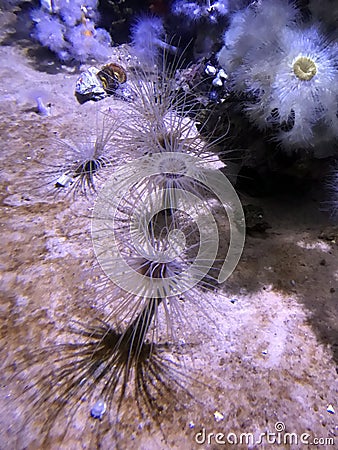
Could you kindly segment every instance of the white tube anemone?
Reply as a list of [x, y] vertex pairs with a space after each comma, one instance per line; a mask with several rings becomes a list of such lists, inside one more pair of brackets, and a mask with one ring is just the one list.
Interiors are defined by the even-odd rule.
[[96, 127], [92, 130], [82, 133], [78, 132], [78, 137], [70, 139], [62, 139], [52, 138], [50, 146], [53, 150], [44, 155], [44, 159], [35, 161], [38, 163], [37, 173], [31, 171], [32, 181], [29, 183], [31, 192], [35, 192], [43, 196], [52, 196], [56, 197], [60, 194], [66, 196], [72, 195], [73, 199], [79, 196], [83, 196], [88, 199], [97, 192], [98, 183], [103, 180], [108, 173], [108, 169], [112, 166], [117, 157], [113, 136], [116, 130], [119, 125], [118, 121], [107, 115], [102, 115], [102, 117], [96, 116]]

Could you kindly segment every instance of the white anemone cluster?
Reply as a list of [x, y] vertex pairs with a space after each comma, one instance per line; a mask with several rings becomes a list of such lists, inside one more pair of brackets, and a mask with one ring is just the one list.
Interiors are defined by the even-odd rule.
[[98, 0], [41, 0], [41, 7], [32, 10], [31, 16], [34, 23], [33, 35], [41, 44], [57, 54], [60, 60], [65, 61], [75, 60], [81, 63], [93, 58], [99, 61], [105, 61], [112, 55], [111, 44], [111, 38], [109, 34], [105, 29], [97, 27], [96, 24], [99, 18], [99, 14], [97, 10], [98, 4]]
[[234, 91], [246, 95], [245, 110], [251, 120], [261, 129], [271, 128], [286, 149], [304, 148], [313, 150], [316, 157], [325, 156], [334, 152], [334, 147], [327, 146], [338, 138], [338, 45], [328, 40], [314, 21], [309, 25], [303, 24], [300, 20], [298, 11], [293, 4], [283, 0], [266, 0], [234, 14], [229, 28], [224, 35], [224, 46], [218, 55], [220, 64], [227, 72], [233, 84]]

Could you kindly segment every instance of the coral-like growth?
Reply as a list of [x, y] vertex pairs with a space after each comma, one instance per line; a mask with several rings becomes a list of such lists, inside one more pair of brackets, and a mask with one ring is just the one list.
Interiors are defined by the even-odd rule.
[[[316, 147], [317, 141], [332, 141], [338, 137], [338, 120], [337, 116], [338, 100], [338, 45], [330, 42], [317, 25], [306, 26], [300, 22], [297, 11], [292, 3], [268, 0], [234, 14], [230, 28], [224, 35], [225, 45], [219, 54], [219, 61], [229, 74], [233, 84], [233, 90], [238, 93], [251, 94], [251, 100], [245, 101], [245, 109], [251, 120], [262, 129], [273, 128], [276, 138], [281, 141], [286, 148]], [[314, 150], [317, 156], [322, 156], [322, 150], [319, 148]]]
[[58, 55], [61, 60], [66, 61], [72, 59], [81, 62], [83, 62], [91, 58], [101, 61], [107, 60], [111, 53], [111, 39], [109, 33], [105, 30], [100, 28], [96, 28], [95, 23], [97, 19], [97, 0], [87, 0], [84, 2], [80, 0], [76, 0], [71, 2], [64, 0], [58, 0], [51, 3], [50, 7], [43, 6], [39, 9], [32, 11], [32, 18], [35, 23], [34, 36], [40, 41], [42, 45], [47, 47]]
[[175, 15], [184, 17], [188, 23], [191, 22], [195, 22], [205, 20], [211, 23], [217, 23], [218, 19], [223, 16], [227, 15], [229, 11], [229, 0], [215, 1], [210, 1], [210, 0], [199, 2], [188, 2], [184, 0], [176, 0], [172, 6], [172, 13]]

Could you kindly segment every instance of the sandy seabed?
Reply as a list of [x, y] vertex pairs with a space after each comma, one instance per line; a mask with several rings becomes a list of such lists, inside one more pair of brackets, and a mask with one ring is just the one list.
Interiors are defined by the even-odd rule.
[[[62, 331], [72, 317], [85, 323], [95, 310], [95, 280], [99, 273], [89, 235], [91, 206], [85, 199], [59, 198], [55, 200], [32, 193], [30, 183], [38, 172], [36, 162], [46, 157], [51, 162], [50, 153], [52, 139], [81, 136], [95, 120], [98, 104], [89, 102], [79, 106], [74, 96], [74, 87], [78, 74], [65, 69], [56, 70], [55, 64], [41, 67], [29, 52], [12, 44], [0, 47], [1, 180], [1, 358], [1, 390], [0, 449], [81, 449], [85, 448], [120, 449], [275, 448], [336, 448], [338, 441], [337, 413], [338, 304], [338, 229], [321, 210], [316, 192], [300, 198], [283, 196], [259, 200], [271, 229], [247, 238], [242, 257], [235, 271], [222, 287], [210, 295], [203, 315], [197, 308], [183, 307], [190, 323], [183, 335], [186, 351], [182, 372], [187, 374], [184, 385], [190, 394], [178, 392], [179, 402], [168, 394], [164, 401], [159, 424], [147, 417], [139, 417], [131, 397], [125, 400], [118, 423], [111, 427], [103, 420], [98, 444], [96, 437], [99, 421], [90, 417], [90, 402], [84, 395], [79, 413], [70, 423], [66, 436], [61, 439], [64, 424], [72, 413], [65, 407], [55, 424], [47, 445], [40, 442], [41, 419], [26, 421], [36, 414], [29, 397], [18, 395], [24, 385], [39, 377], [39, 367], [25, 370], [12, 382], [8, 382], [10, 374], [17, 373], [22, 353], [29, 359], [30, 353], [44, 346], [62, 342]], [[38, 115], [28, 93], [36, 88], [48, 92], [52, 112], [47, 118]], [[99, 102], [101, 108], [124, 108], [123, 102], [112, 97]], [[286, 433], [295, 433], [299, 443], [282, 442]], [[253, 442], [240, 441], [240, 433], [253, 433]], [[281, 442], [274, 443], [265, 436], [274, 432]], [[52, 365], [53, 355], [40, 365]], [[47, 404], [42, 414], [47, 418], [50, 411]], [[231, 445], [238, 437], [238, 445]]]

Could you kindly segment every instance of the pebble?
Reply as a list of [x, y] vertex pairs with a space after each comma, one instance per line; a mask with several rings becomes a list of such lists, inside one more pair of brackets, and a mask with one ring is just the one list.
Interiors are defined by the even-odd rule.
[[223, 84], [222, 80], [218, 77], [217, 77], [212, 81], [212, 85], [214, 86], [221, 87], [223, 86]]
[[94, 405], [91, 410], [90, 412], [92, 417], [96, 419], [101, 419], [104, 414], [106, 411], [106, 404], [103, 399], [99, 399]]
[[214, 417], [216, 422], [220, 422], [220, 421], [224, 420], [224, 416], [221, 412], [217, 411], [214, 412]]
[[226, 73], [223, 69], [220, 69], [218, 73], [218, 77], [221, 78], [226, 79], [224, 80], [228, 79], [228, 75]]

